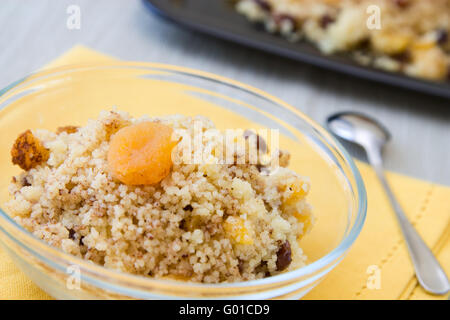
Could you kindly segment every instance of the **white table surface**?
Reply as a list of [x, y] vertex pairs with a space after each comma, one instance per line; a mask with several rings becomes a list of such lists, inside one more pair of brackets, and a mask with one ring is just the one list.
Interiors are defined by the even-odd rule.
[[[357, 110], [375, 117], [387, 126], [394, 137], [385, 150], [385, 164], [387, 169], [450, 186], [450, 101], [362, 80], [327, 71], [240, 46], [182, 29], [148, 12], [140, 0], [0, 0], [0, 88], [35, 70], [77, 44], [82, 44], [122, 59], [157, 62], [184, 66], [218, 74], [244, 82], [273, 94], [298, 108], [323, 125], [326, 116], [334, 112], [348, 110]], [[81, 30], [70, 30], [65, 26], [68, 16], [66, 12], [68, 5], [78, 5], [81, 10]], [[355, 148], [350, 148], [351, 153], [359, 157], [362, 153]]]

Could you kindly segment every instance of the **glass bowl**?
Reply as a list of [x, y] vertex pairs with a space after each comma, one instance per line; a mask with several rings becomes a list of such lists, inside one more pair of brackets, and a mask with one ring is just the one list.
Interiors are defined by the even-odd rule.
[[300, 243], [309, 260], [305, 267], [263, 279], [236, 283], [204, 284], [140, 277], [111, 270], [67, 254], [37, 238], [16, 223], [4, 210], [0, 210], [0, 239], [3, 247], [14, 261], [31, 280], [53, 297], [62, 299], [103, 298], [173, 299], [178, 298], [232, 298], [237, 299], [300, 298], [320, 282], [343, 258], [361, 231], [366, 216], [366, 193], [361, 177], [353, 161], [344, 149], [326, 130], [293, 107], [262, 91], [229, 79], [206, 73], [173, 66], [146, 63], [118, 62], [119, 63], [69, 66], [39, 72], [14, 83], [0, 92], [0, 173], [0, 209], [9, 198], [7, 189], [12, 177], [21, 170], [11, 163], [10, 148], [18, 134], [28, 129], [43, 128], [52, 130], [65, 125], [84, 125], [89, 118], [96, 118], [100, 111], [114, 106], [135, 116], [146, 114], [153, 116], [180, 113], [187, 115], [201, 114], [210, 118], [222, 129], [267, 127], [280, 130], [280, 147], [291, 152], [291, 169], [311, 179], [311, 192], [308, 197], [318, 221], [312, 230]]

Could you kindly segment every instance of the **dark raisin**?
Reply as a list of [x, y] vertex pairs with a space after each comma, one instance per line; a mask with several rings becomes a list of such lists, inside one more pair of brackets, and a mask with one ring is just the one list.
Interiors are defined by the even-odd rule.
[[261, 261], [261, 262], [255, 269], [256, 272], [259, 273], [264, 273], [266, 277], [268, 272], [267, 261]]
[[185, 230], [186, 225], [186, 221], [184, 219], [180, 221], [179, 224], [179, 228], [183, 230]]
[[277, 260], [276, 264], [277, 268], [277, 271], [281, 271], [287, 268], [290, 264], [292, 260], [291, 253], [291, 249], [289, 241], [285, 241], [280, 247], [277, 253]]
[[71, 229], [67, 230], [69, 231], [69, 237], [70, 239], [75, 240], [75, 236], [74, 238], [75, 234], [75, 230]]
[[191, 204], [186, 205], [183, 209], [184, 211], [188, 211], [192, 212], [193, 210], [193, 208]]
[[256, 167], [258, 171], [259, 172], [267, 175], [270, 174], [270, 169], [266, 166], [259, 164], [257, 164]]
[[407, 63], [411, 61], [411, 55], [410, 51], [407, 50], [403, 51], [403, 52], [392, 55], [392, 58], [402, 63]]
[[27, 176], [23, 178], [21, 182], [22, 186], [31, 186], [31, 183], [29, 181]]
[[244, 138], [247, 139], [251, 136], [256, 135], [256, 143], [257, 149], [265, 153], [267, 152], [267, 145], [264, 139], [250, 130], [245, 130], [243, 134]]
[[330, 24], [336, 21], [335, 20], [333, 17], [332, 17], [326, 14], [327, 15], [322, 16], [320, 20], [320, 25], [322, 29], [326, 29], [328, 26]]
[[238, 259], [238, 269], [241, 275], [242, 275], [242, 274], [244, 270], [244, 261], [240, 259]]
[[254, 0], [254, 1], [259, 7], [265, 11], [270, 12], [271, 10], [271, 6], [267, 1], [263, 0]]
[[447, 43], [448, 39], [448, 33], [447, 31], [443, 29], [440, 29], [436, 31], [436, 42], [441, 45]]
[[405, 8], [410, 5], [409, 0], [393, 0], [393, 1], [398, 7], [403, 8]]
[[264, 139], [258, 135], [257, 138], [257, 149], [260, 150], [265, 153], [267, 152], [267, 145]]

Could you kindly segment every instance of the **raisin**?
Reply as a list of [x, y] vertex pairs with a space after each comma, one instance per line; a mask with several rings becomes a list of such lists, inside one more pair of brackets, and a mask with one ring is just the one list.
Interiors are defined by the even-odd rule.
[[265, 11], [270, 12], [272, 8], [271, 7], [271, 6], [267, 1], [263, 0], [254, 0], [254, 1], [259, 7]]
[[443, 45], [443, 44], [447, 43], [448, 39], [448, 33], [447, 31], [443, 29], [440, 29], [436, 31], [436, 42], [439, 44]]
[[289, 241], [285, 241], [280, 247], [277, 253], [277, 260], [276, 264], [277, 268], [277, 271], [281, 271], [287, 268], [290, 264], [292, 260], [291, 253], [291, 249]]
[[75, 240], [74, 234], [75, 236], [75, 231], [76, 230], [72, 229], [67, 230], [69, 231], [69, 237], [70, 239]]
[[336, 21], [335, 20], [333, 17], [332, 17], [326, 14], [327, 15], [322, 16], [320, 20], [320, 25], [322, 29], [326, 29], [328, 26], [330, 24]]
[[267, 152], [267, 145], [264, 139], [260, 136], [254, 133], [253, 131], [249, 130], [245, 130], [243, 134], [244, 138], [247, 139], [251, 136], [256, 135], [256, 143], [257, 149], [265, 153]]
[[192, 212], [193, 210], [193, 208], [191, 204], [186, 205], [183, 209], [184, 211], [188, 211]]
[[29, 182], [28, 176], [25, 176], [21, 181], [21, 183], [23, 187], [29, 186], [33, 185]]
[[257, 164], [256, 167], [259, 173], [261, 173], [265, 175], [269, 175], [271, 171], [270, 172], [270, 168], [268, 168], [268, 167], [261, 164]]
[[409, 0], [393, 0], [393, 1], [398, 7], [403, 8], [405, 8], [410, 5]]
[[238, 259], [238, 269], [240, 274], [242, 275], [242, 274], [244, 270], [244, 261], [240, 259]]
[[391, 57], [399, 62], [403, 63], [407, 63], [411, 61], [411, 54], [409, 50], [408, 50], [403, 51], [403, 52], [392, 55]]

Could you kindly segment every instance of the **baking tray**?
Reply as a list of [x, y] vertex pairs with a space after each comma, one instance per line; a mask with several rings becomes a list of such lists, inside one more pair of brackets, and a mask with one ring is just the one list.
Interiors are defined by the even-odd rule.
[[259, 49], [282, 56], [320, 67], [340, 72], [354, 76], [399, 87], [422, 92], [450, 99], [450, 80], [443, 82], [435, 82], [422, 80], [395, 73], [391, 73], [357, 64], [352, 58], [345, 54], [329, 55], [324, 55], [310, 43], [303, 41], [292, 43], [280, 36], [268, 33], [251, 23], [243, 16], [237, 13], [229, 0], [143, 0], [147, 7], [159, 15], [183, 26], [211, 35], [247, 46]]

